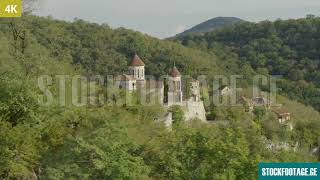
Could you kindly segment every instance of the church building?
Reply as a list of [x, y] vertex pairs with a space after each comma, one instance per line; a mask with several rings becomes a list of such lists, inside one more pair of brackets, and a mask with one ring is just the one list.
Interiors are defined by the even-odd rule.
[[[149, 85], [154, 83], [154, 88], [150, 91], [158, 93], [160, 103], [164, 108], [168, 108], [174, 105], [179, 105], [184, 112], [186, 120], [199, 119], [202, 121], [206, 121], [206, 114], [204, 104], [200, 99], [200, 90], [199, 81], [195, 80], [192, 80], [190, 89], [191, 93], [191, 97], [188, 99], [184, 99], [182, 87], [183, 87], [181, 74], [175, 65], [170, 71], [167, 78], [168, 88], [166, 96], [167, 98], [165, 101], [164, 88], [164, 82], [162, 81], [148, 81]], [[120, 89], [124, 89], [128, 91], [135, 91], [141, 88], [145, 88], [147, 83], [145, 77], [145, 65], [141, 58], [136, 54], [131, 61], [128, 67], [128, 73], [120, 75], [115, 78], [116, 84]]]

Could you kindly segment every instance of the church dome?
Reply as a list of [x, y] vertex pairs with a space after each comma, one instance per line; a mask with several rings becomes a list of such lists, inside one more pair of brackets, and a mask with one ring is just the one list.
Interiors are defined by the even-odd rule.
[[181, 74], [176, 67], [175, 65], [171, 71], [170, 71], [169, 75], [172, 77], [180, 77], [181, 75]]
[[130, 66], [145, 66], [144, 62], [142, 61], [140, 57], [136, 54], [133, 58], [130, 64]]

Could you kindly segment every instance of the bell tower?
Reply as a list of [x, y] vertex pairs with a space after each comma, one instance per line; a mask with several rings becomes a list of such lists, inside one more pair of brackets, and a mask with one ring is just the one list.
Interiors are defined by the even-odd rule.
[[177, 105], [181, 105], [182, 103], [182, 91], [181, 78], [181, 74], [178, 70], [175, 65], [174, 66], [170, 72], [169, 74], [168, 83], [169, 87], [168, 92], [168, 106]]
[[136, 53], [132, 60], [128, 68], [128, 74], [132, 76], [135, 80], [140, 81], [144, 81], [145, 79], [145, 65], [143, 61], [141, 59]]

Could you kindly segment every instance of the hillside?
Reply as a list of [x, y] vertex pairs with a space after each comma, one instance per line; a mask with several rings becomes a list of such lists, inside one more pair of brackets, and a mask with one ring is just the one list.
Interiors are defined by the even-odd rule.
[[178, 37], [180, 36], [184, 36], [190, 34], [204, 33], [216, 30], [217, 29], [223, 28], [226, 27], [231, 26], [238, 23], [245, 22], [244, 20], [234, 17], [216, 17], [204, 22], [197, 25], [177, 35]]
[[244, 64], [249, 64], [257, 73], [283, 76], [284, 81], [279, 82], [279, 88], [281, 88], [283, 93], [306, 104], [311, 105], [318, 110], [320, 110], [320, 70], [320, 48], [320, 18], [310, 15], [306, 18], [291, 20], [278, 20], [274, 22], [266, 21], [258, 23], [250, 23], [248, 22], [201, 35], [190, 35], [175, 39], [186, 46], [194, 48], [200, 49], [206, 52], [213, 52], [218, 56], [228, 56], [232, 59], [232, 56], [240, 61]]
[[[252, 76], [256, 74], [249, 65], [243, 65], [234, 53], [224, 56], [220, 53], [187, 47], [175, 42], [163, 41], [126, 29], [113, 29], [106, 25], [100, 25], [80, 20], [69, 22], [33, 16], [24, 16], [23, 18], [10, 21], [1, 20], [0, 43], [0, 179], [158, 179], [257, 179], [257, 163], [262, 161], [273, 162], [316, 162], [320, 157], [309, 152], [315, 147], [319, 147], [320, 117], [319, 113], [310, 107], [281, 96], [278, 100], [290, 111], [296, 128], [291, 132], [280, 124], [272, 112], [246, 113], [244, 107], [221, 107], [206, 105], [209, 113], [224, 120], [224, 124], [214, 123], [201, 123], [197, 120], [174, 125], [171, 129], [167, 129], [164, 124], [154, 120], [165, 111], [159, 105], [145, 106], [137, 100], [138, 94], [131, 93], [132, 105], [116, 103], [127, 98], [125, 92], [104, 84], [96, 85], [96, 90], [110, 100], [106, 104], [90, 105], [80, 105], [73, 102], [83, 98], [73, 95], [78, 94], [79, 86], [84, 93], [89, 88], [81, 83], [92, 83], [95, 75], [107, 76], [122, 73], [134, 53], [138, 53], [146, 64], [147, 75], [165, 75], [175, 62], [181, 73], [194, 76], [206, 74], [209, 82], [208, 88], [212, 86], [211, 80], [217, 75], [242, 74], [246, 76]], [[298, 144], [297, 151], [289, 150], [271, 150], [266, 147], [266, 138], [273, 143], [286, 142], [290, 145]], [[173, 110], [174, 122], [183, 121], [181, 113], [179, 110]], [[80, 75], [88, 77], [74, 83], [71, 79]], [[239, 83], [240, 86], [249, 86], [250, 80]], [[67, 76], [65, 81], [58, 80], [63, 76]], [[62, 93], [66, 99], [60, 98]], [[61, 101], [66, 103], [61, 105]]]
[[71, 57], [71, 63], [81, 65], [89, 72], [93, 72], [101, 74], [115, 74], [120, 73], [126, 70], [126, 66], [128, 62], [136, 52], [145, 62], [147, 71], [146, 74], [155, 75], [159, 76], [168, 72], [171, 67], [175, 62], [178, 68], [182, 70], [182, 73], [190, 72], [194, 73], [193, 70], [207, 74], [213, 72], [207, 67], [214, 67], [214, 73], [227, 73], [225, 72], [219, 72], [223, 65], [222, 63], [218, 63], [218, 59], [212, 54], [208, 53], [204, 53], [198, 50], [194, 50], [168, 41], [162, 41], [145, 35], [141, 33], [121, 28], [114, 30], [106, 25], [100, 25], [79, 20], [72, 23], [68, 23], [63, 21], [49, 20], [44, 18], [34, 17], [30, 17], [26, 20], [28, 28], [40, 44], [51, 50], [51, 56], [57, 57], [62, 59]]

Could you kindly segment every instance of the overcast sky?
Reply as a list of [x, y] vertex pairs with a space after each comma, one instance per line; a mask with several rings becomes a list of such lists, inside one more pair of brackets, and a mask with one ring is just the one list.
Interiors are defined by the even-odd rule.
[[78, 18], [99, 23], [106, 23], [113, 27], [123, 27], [140, 31], [155, 37], [163, 38], [172, 36], [206, 20], [219, 16], [229, 16], [238, 17], [249, 21], [274, 20], [278, 18], [284, 19], [304, 17], [308, 14], [320, 15], [320, 0], [42, 0], [41, 7], [36, 14], [46, 16], [50, 15], [58, 19], [71, 20]]

